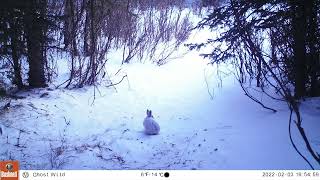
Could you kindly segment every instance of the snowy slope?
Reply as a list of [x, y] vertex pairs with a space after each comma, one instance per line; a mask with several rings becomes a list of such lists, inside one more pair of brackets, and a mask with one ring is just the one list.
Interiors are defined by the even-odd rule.
[[[0, 118], [4, 133], [1, 137], [0, 160], [9, 159], [18, 159], [21, 163], [22, 169], [309, 169], [307, 165], [297, 154], [291, 146], [288, 135], [288, 122], [289, 112], [284, 104], [266, 99], [265, 103], [279, 110], [276, 114], [262, 108], [246, 97], [231, 76], [225, 77], [222, 82], [222, 87], [218, 89], [217, 84], [221, 83], [214, 73], [216, 67], [207, 66], [207, 61], [198, 56], [198, 52], [192, 52], [161, 67], [147, 63], [143, 64], [137, 63], [120, 66], [116, 53], [107, 65], [108, 74], [114, 83], [119, 81], [124, 75], [128, 76], [118, 86], [106, 88], [104, 83], [95, 88], [91, 87], [70, 90], [64, 89], [37, 89], [21, 93], [26, 99], [12, 101], [10, 108], [1, 113]], [[310, 99], [303, 103], [302, 110], [305, 125], [313, 146], [320, 151], [320, 137], [318, 131], [320, 124], [320, 99]], [[148, 136], [143, 133], [143, 121], [146, 109], [152, 109], [155, 119], [161, 126], [161, 134], [154, 136]], [[59, 82], [66, 74], [67, 66], [60, 61], [60, 73]], [[299, 136], [296, 135], [295, 139], [303, 153], [307, 154]], [[209, 95], [205, 79], [207, 79], [210, 92], [214, 94], [213, 98]], [[96, 91], [95, 100], [93, 95]]]

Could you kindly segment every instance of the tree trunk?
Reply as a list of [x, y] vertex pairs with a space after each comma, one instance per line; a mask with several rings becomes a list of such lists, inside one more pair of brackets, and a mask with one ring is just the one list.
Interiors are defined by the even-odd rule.
[[72, 0], [65, 0], [64, 9], [64, 27], [63, 31], [64, 35], [64, 45], [65, 47], [63, 48], [67, 49], [69, 48], [71, 36], [71, 25], [70, 16], [71, 18], [70, 9], [70, 1]]
[[307, 15], [306, 15], [308, 26], [308, 35], [307, 40], [310, 51], [308, 62], [310, 69], [310, 75], [311, 83], [310, 81], [311, 86], [310, 93], [311, 96], [316, 96], [320, 95], [319, 83], [317, 79], [317, 74], [319, 70], [319, 58], [318, 60], [319, 55], [317, 51], [317, 43], [318, 41], [316, 33], [317, 33], [317, 11], [316, 7], [317, 5], [315, 0], [309, 0], [305, 2], [306, 10]]
[[[37, 9], [38, 11], [41, 6], [40, 2], [36, 1], [32, 0], [34, 1], [30, 1], [30, 4], [26, 11], [25, 20], [25, 30], [27, 42], [27, 49], [28, 49], [27, 53], [29, 65], [29, 77], [28, 81], [30, 86], [33, 87], [45, 87], [46, 85], [44, 70], [44, 62], [46, 58], [43, 53], [44, 37], [45, 32], [43, 32], [44, 28], [43, 25], [43, 21], [40, 20], [39, 14], [37, 14]], [[46, 7], [41, 7], [44, 8]]]
[[91, 51], [91, 48], [90, 33], [91, 32], [90, 29], [91, 26], [90, 21], [91, 23], [90, 18], [91, 8], [87, 7], [86, 10], [87, 8], [86, 14], [84, 28], [84, 52], [85, 56], [89, 56]]
[[90, 12], [91, 24], [91, 30], [90, 34], [91, 44], [91, 51], [90, 58], [91, 66], [90, 64], [91, 70], [91, 75], [89, 80], [89, 84], [91, 85], [95, 83], [96, 79], [97, 66], [96, 61], [96, 51], [95, 53], [96, 45], [96, 37], [94, 32], [95, 30], [94, 21], [95, 23], [94, 8], [94, 0], [90, 0], [90, 8], [91, 14]]
[[13, 62], [14, 78], [13, 82], [17, 85], [18, 89], [22, 89], [23, 88], [23, 84], [21, 74], [21, 68], [19, 60], [20, 58], [20, 54], [21, 50], [19, 49], [18, 42], [18, 36], [19, 36], [17, 32], [17, 27], [13, 19], [12, 21], [11, 19], [10, 23], [11, 31], [10, 35], [11, 41], [11, 53]]
[[[78, 55], [78, 53], [76, 39], [77, 32], [76, 31], [77, 26], [76, 22], [77, 23], [75, 18], [76, 18], [74, 1], [72, 0], [65, 0], [64, 11], [64, 41], [65, 49], [70, 49], [74, 55]], [[70, 47], [71, 45], [71, 49]]]
[[298, 99], [305, 96], [306, 94], [306, 40], [306, 28], [305, 11], [305, 7], [304, 2], [300, 1], [291, 1], [292, 17], [292, 23], [293, 27], [292, 28], [293, 40], [294, 70], [295, 92], [295, 97]]

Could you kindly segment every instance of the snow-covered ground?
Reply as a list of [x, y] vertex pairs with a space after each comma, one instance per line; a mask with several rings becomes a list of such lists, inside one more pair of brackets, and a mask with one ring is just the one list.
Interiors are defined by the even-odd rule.
[[[288, 133], [288, 124], [289, 112], [286, 105], [269, 99], [263, 100], [266, 104], [277, 109], [278, 113], [273, 113], [262, 108], [245, 96], [231, 75], [223, 79], [221, 88], [215, 86], [221, 83], [215, 74], [216, 67], [208, 66], [207, 61], [198, 56], [198, 52], [190, 52], [184, 56], [160, 67], [149, 63], [135, 63], [121, 66], [116, 52], [106, 67], [111, 80], [116, 84], [124, 75], [128, 75], [118, 86], [106, 88], [104, 84], [95, 87], [88, 87], [70, 90], [61, 88], [57, 89], [44, 88], [20, 93], [25, 99], [11, 100], [11, 107], [0, 114], [3, 133], [0, 140], [0, 160], [9, 159], [16, 159], [20, 161], [22, 169], [309, 169], [308, 165], [297, 154], [290, 143]], [[320, 136], [319, 132], [320, 122], [320, 99], [309, 99], [302, 103], [302, 114], [305, 128], [314, 148], [320, 151]], [[143, 120], [146, 115], [146, 109], [152, 109], [155, 120], [160, 124], [161, 130], [159, 135], [148, 136], [143, 133]], [[294, 138], [302, 152], [310, 157], [295, 129]], [[56, 85], [66, 76], [66, 65], [59, 59], [60, 78]], [[207, 85], [210, 92], [214, 94], [213, 98], [209, 95]]]

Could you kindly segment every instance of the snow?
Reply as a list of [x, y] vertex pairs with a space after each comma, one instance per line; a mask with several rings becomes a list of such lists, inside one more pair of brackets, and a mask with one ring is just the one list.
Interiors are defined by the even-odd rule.
[[[273, 113], [264, 109], [246, 97], [231, 75], [224, 77], [221, 82], [215, 73], [218, 67], [207, 65], [208, 61], [198, 56], [199, 52], [191, 52], [160, 67], [150, 62], [121, 65], [116, 51], [113, 57], [107, 64], [107, 71], [113, 83], [117, 82], [127, 75], [121, 83], [114, 87], [106, 87], [107, 82], [101, 84], [96, 87], [85, 87], [81, 89], [53, 89], [49, 88], [37, 89], [21, 92], [27, 98], [11, 101], [11, 107], [0, 114], [0, 121], [5, 132], [1, 137], [0, 160], [11, 159], [16, 159], [20, 161], [21, 169], [204, 169], [309, 169], [308, 165], [296, 153], [289, 141], [288, 128], [289, 111], [284, 103], [280, 103], [264, 97], [265, 104], [277, 109], [278, 113]], [[314, 148], [320, 151], [320, 137], [318, 133], [320, 122], [320, 98], [311, 98], [302, 103], [302, 113], [304, 125]], [[143, 121], [146, 115], [146, 109], [151, 109], [155, 119], [160, 125], [161, 130], [159, 135], [151, 136], [145, 135], [143, 131]], [[67, 76], [67, 65], [62, 58], [59, 62], [59, 76], [54, 84], [59, 85]], [[294, 139], [303, 153], [309, 155], [294, 126]], [[192, 36], [199, 39], [209, 31]], [[212, 97], [208, 93], [207, 85], [205, 80], [207, 80]], [[222, 71], [228, 72], [228, 68], [222, 66]]]

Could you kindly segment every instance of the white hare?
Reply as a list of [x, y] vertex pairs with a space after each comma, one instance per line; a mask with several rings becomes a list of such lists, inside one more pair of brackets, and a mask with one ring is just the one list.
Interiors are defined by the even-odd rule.
[[145, 133], [148, 135], [155, 135], [159, 134], [160, 128], [159, 124], [154, 120], [152, 113], [152, 111], [147, 109], [146, 115], [147, 113], [147, 115], [143, 122], [143, 123], [145, 129]]

